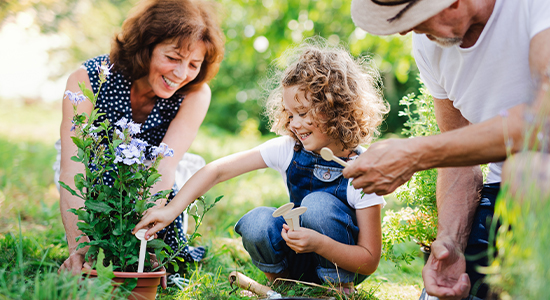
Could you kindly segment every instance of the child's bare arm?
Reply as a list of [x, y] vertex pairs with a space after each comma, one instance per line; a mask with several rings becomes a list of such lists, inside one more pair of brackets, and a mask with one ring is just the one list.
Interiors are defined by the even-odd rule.
[[139, 229], [145, 228], [150, 224], [154, 225], [146, 232], [146, 238], [154, 234], [169, 224], [179, 215], [196, 199], [204, 194], [211, 188], [218, 183], [222, 182], [237, 176], [251, 171], [267, 167], [258, 149], [251, 149], [251, 150], [240, 152], [217, 160], [208, 164], [200, 170], [188, 180], [172, 201], [166, 206], [162, 208], [148, 210], [142, 219], [133, 230], [134, 234]]
[[288, 231], [288, 226], [284, 227], [282, 235], [289, 247], [298, 253], [303, 253], [314, 252], [334, 263], [340, 268], [350, 271], [366, 275], [372, 274], [377, 268], [381, 254], [381, 216], [380, 218], [381, 205], [373, 206], [357, 210], [356, 213], [359, 230], [358, 245], [349, 245], [338, 242], [313, 230], [302, 228], [296, 231]]

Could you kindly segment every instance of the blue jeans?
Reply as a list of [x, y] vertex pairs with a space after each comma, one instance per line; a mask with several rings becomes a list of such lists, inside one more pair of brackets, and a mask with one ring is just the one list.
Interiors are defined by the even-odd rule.
[[494, 245], [494, 241], [489, 240], [490, 233], [496, 199], [500, 190], [500, 183], [493, 183], [491, 184], [484, 184], [481, 194], [480, 203], [476, 211], [472, 225], [471, 231], [465, 251], [466, 261], [466, 272], [469, 276], [472, 287], [470, 293], [475, 296], [483, 299], [487, 296], [488, 290], [488, 285], [483, 282], [485, 275], [480, 273], [476, 270], [477, 266], [489, 266], [488, 248], [490, 242]]
[[[486, 276], [476, 271], [476, 266], [489, 266], [488, 248], [490, 243], [494, 244], [494, 240], [490, 240], [490, 235], [491, 225], [493, 218], [495, 204], [500, 188], [500, 183], [493, 183], [491, 184], [484, 184], [481, 193], [480, 203], [475, 213], [470, 234], [465, 252], [466, 262], [466, 272], [469, 276], [471, 285], [470, 296], [461, 300], [479, 300], [487, 298], [488, 289], [488, 285], [482, 281]], [[424, 289], [419, 300], [437, 300], [437, 297], [428, 296]], [[498, 229], [498, 225], [494, 229]]]
[[[289, 278], [318, 283], [329, 282], [334, 283], [361, 282], [368, 276], [359, 274], [338, 268], [331, 262], [316, 253], [304, 253], [296, 254], [286, 243], [281, 235], [282, 227], [285, 222], [283, 217], [271, 217], [276, 208], [268, 207], [257, 207], [246, 214], [235, 224], [235, 231], [242, 236], [243, 245], [252, 258], [252, 262], [263, 272], [272, 273], [278, 273], [289, 270]], [[359, 231], [356, 219], [355, 212], [333, 195], [323, 192], [314, 192], [303, 198], [301, 206], [307, 207], [307, 211], [300, 217], [300, 223], [302, 227], [309, 228], [329, 237], [338, 242], [350, 245], [356, 245]]]

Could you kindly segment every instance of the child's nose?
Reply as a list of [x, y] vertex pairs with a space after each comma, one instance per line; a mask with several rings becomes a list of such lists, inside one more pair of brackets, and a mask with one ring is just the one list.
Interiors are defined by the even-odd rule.
[[294, 129], [299, 128], [301, 127], [301, 123], [298, 121], [294, 119], [292, 119], [290, 123], [290, 127]]

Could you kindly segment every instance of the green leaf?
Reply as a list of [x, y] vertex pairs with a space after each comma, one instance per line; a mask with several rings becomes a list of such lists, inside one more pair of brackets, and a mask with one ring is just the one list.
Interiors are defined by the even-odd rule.
[[121, 228], [118, 227], [116, 228], [112, 231], [113, 236], [114, 235], [115, 236], [119, 236], [123, 234], [123, 232]]
[[152, 186], [157, 180], [161, 175], [157, 173], [155, 174], [150, 175], [147, 179], [147, 184], [148, 186]]
[[139, 214], [143, 213], [146, 209], [147, 200], [137, 200], [135, 205], [136, 213]]
[[176, 261], [172, 261], [171, 263], [175, 272], [178, 272], [179, 268], [179, 266]]
[[81, 89], [83, 93], [90, 101], [95, 107], [95, 97], [92, 91], [85, 87], [84, 88], [83, 90], [81, 87]]
[[83, 142], [80, 138], [73, 136], [71, 138], [76, 146], [79, 148], [84, 148], [84, 146]]
[[78, 217], [78, 219], [86, 223], [90, 223], [90, 215], [87, 211], [83, 210], [78, 210], [77, 209], [76, 214]]
[[84, 187], [86, 187], [88, 186], [83, 174], [81, 173], [79, 173], [74, 176], [74, 178], [75, 186], [78, 190], [82, 192]]
[[131, 265], [136, 263], [137, 261], [138, 263], [138, 258], [139, 260], [138, 256], [132, 256], [131, 258], [126, 261], [126, 265], [130, 266]]
[[82, 222], [77, 222], [77, 225], [78, 229], [84, 232], [85, 231], [91, 230], [92, 228], [89, 224]]
[[154, 240], [147, 242], [147, 247], [155, 249], [170, 249], [170, 245], [169, 247], [163, 240], [159, 239], [154, 239]]
[[[120, 287], [125, 290], [129, 292], [130, 292], [136, 287], [138, 282], [138, 278], [126, 278], [124, 281], [124, 282]], [[130, 296], [129, 300], [130, 299], [132, 299], [136, 296]]]
[[105, 257], [104, 251], [100, 247], [97, 257], [96, 269], [98, 276], [98, 280], [102, 283], [107, 283], [111, 281], [115, 276], [113, 271], [113, 267], [111, 262], [107, 267], [104, 266], [103, 261]]
[[59, 181], [60, 186], [67, 190], [68, 191], [74, 196], [77, 196], [81, 198], [79, 194], [69, 186], [63, 182]]
[[103, 213], [107, 214], [113, 210], [109, 205], [104, 202], [97, 201], [93, 200], [88, 200], [86, 201], [85, 202], [85, 206], [92, 211]]

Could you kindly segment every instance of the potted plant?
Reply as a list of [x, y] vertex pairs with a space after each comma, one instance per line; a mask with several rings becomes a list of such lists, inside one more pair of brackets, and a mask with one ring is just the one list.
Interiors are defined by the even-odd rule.
[[[405, 206], [398, 211], [387, 210], [382, 224], [383, 244], [383, 256], [386, 260], [390, 260], [398, 265], [402, 261], [409, 264], [415, 257], [415, 251], [411, 251], [397, 254], [394, 248], [395, 245], [409, 241], [414, 241], [419, 245], [426, 261], [429, 256], [431, 243], [435, 240], [437, 233], [437, 215], [436, 192], [437, 172], [436, 168], [418, 172], [404, 185], [398, 189], [395, 196]], [[403, 110], [399, 112], [399, 116], [406, 116], [407, 120], [404, 124], [403, 134], [409, 137], [427, 136], [436, 134], [440, 132], [435, 117], [433, 99], [424, 87], [420, 87], [420, 96], [410, 94], [402, 98], [399, 104], [405, 106]]]
[[[124, 287], [130, 290], [139, 285], [137, 278], [144, 277], [154, 277], [153, 284], [150, 280], [145, 280], [152, 291], [144, 292], [154, 299], [160, 278], [166, 275], [164, 267], [170, 261], [177, 272], [178, 266], [174, 259], [186, 244], [179, 242], [179, 249], [175, 252], [159, 238], [146, 243], [148, 248], [154, 249], [157, 264], [153, 265], [148, 252], [145, 261], [145, 272], [137, 274], [140, 242], [131, 232], [145, 211], [155, 205], [155, 201], [167, 196], [171, 190], [162, 191], [152, 195], [150, 189], [160, 178], [157, 168], [162, 157], [173, 156], [173, 150], [163, 143], [158, 147], [152, 147], [150, 160], [145, 160], [145, 151], [147, 143], [135, 137], [140, 131], [140, 125], [123, 118], [113, 125], [107, 120], [99, 123], [98, 118], [102, 115], [95, 106], [102, 85], [110, 73], [110, 68], [105, 62], [98, 66], [100, 86], [96, 95], [79, 82], [80, 92], [65, 91], [66, 95], [74, 105], [73, 129], [75, 133], [72, 139], [79, 151], [71, 159], [85, 165], [85, 173], [74, 175], [75, 189], [60, 181], [60, 185], [72, 194], [84, 200], [84, 207], [69, 210], [78, 216], [79, 221], [77, 225], [83, 234], [77, 238], [77, 242], [82, 236], [87, 236], [91, 241], [78, 244], [77, 249], [89, 246], [85, 258], [89, 261], [96, 261], [96, 270], [84, 270], [85, 273], [105, 275], [113, 273], [122, 278], [119, 282], [124, 280]], [[87, 100], [91, 101], [94, 107], [91, 114], [77, 114], [76, 105]], [[213, 205], [205, 208], [200, 216], [194, 215], [196, 221], [195, 230], [190, 239], [197, 236], [196, 231], [204, 215]], [[108, 176], [114, 180], [112, 184], [107, 183]], [[205, 199], [201, 198], [203, 206]]]

